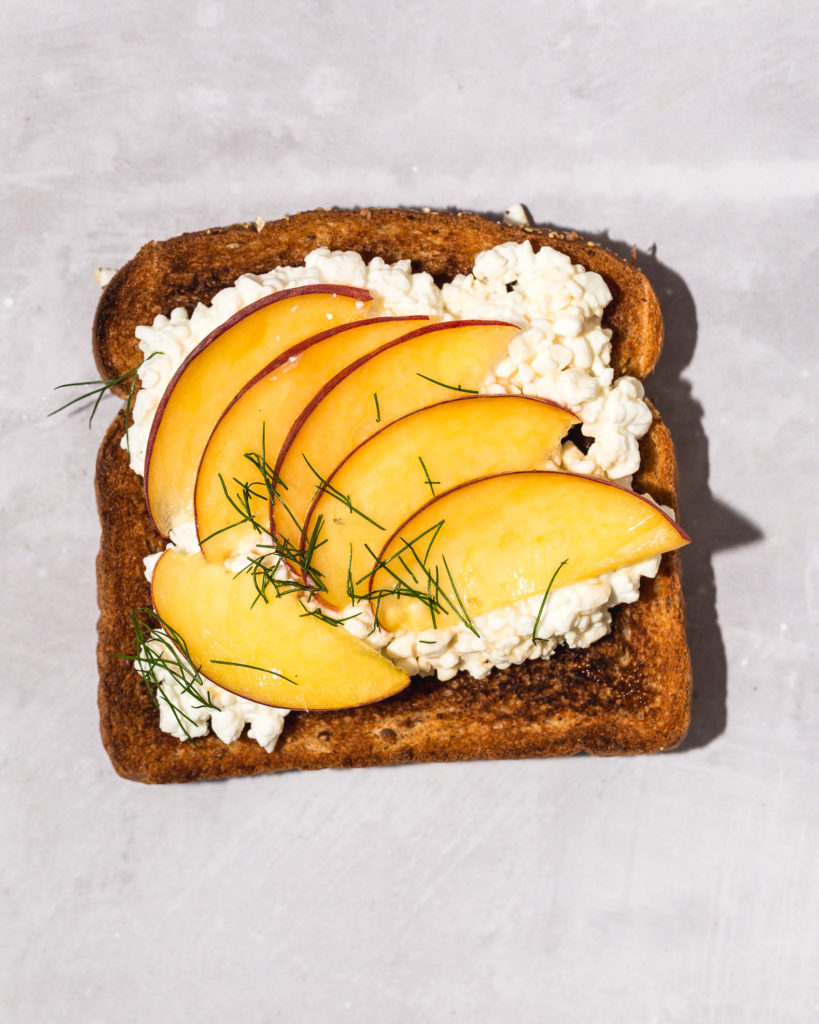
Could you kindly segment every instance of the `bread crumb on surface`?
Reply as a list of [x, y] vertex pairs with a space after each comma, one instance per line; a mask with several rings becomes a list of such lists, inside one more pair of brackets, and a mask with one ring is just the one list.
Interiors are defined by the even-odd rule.
[[94, 278], [96, 282], [101, 288], [105, 288], [116, 273], [116, 269], [112, 268], [98, 267], [94, 269]]
[[514, 203], [505, 212], [503, 216], [503, 223], [510, 226], [524, 227], [528, 227], [532, 226], [533, 222], [531, 215], [525, 205], [518, 203]]
[[266, 222], [261, 216], [257, 216], [254, 220], [254, 223], [257, 231], [260, 232], [263, 228]]

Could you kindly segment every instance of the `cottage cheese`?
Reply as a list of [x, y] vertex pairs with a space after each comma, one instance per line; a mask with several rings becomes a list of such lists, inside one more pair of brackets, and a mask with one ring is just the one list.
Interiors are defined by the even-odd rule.
[[[142, 387], [135, 400], [129, 438], [131, 469], [143, 474], [147, 440], [158, 403], [170, 379], [188, 353], [219, 325], [248, 304], [284, 288], [326, 283], [364, 287], [373, 295], [372, 316], [422, 314], [441, 319], [499, 319], [519, 325], [505, 358], [479, 389], [486, 394], [522, 394], [552, 399], [572, 409], [582, 420], [584, 434], [592, 440], [587, 453], [567, 441], [550, 466], [598, 476], [628, 486], [639, 465], [638, 440], [648, 431], [652, 417], [639, 381], [628, 376], [615, 379], [610, 364], [610, 332], [601, 326], [601, 316], [611, 296], [603, 277], [572, 263], [569, 257], [545, 246], [536, 252], [528, 242], [503, 244], [478, 255], [471, 274], [459, 275], [439, 289], [429, 274], [412, 272], [409, 260], [390, 265], [378, 258], [366, 263], [357, 253], [318, 249], [308, 255], [303, 267], [277, 268], [264, 275], [244, 275], [216, 295], [210, 305], [199, 304], [190, 315], [182, 307], [135, 331], [145, 359], [139, 370]], [[659, 556], [576, 584], [553, 589], [538, 620], [542, 594], [476, 618], [479, 637], [460, 623], [441, 629], [391, 634], [376, 628], [368, 606], [344, 609], [345, 627], [412, 674], [436, 674], [445, 681], [463, 670], [480, 679], [491, 670], [550, 655], [562, 641], [572, 647], [586, 647], [610, 631], [612, 606], [637, 600], [641, 576], [654, 577], [660, 564]], [[182, 709], [191, 721], [184, 723], [193, 736], [212, 730], [229, 743], [249, 724], [249, 734], [271, 751], [287, 713], [238, 698], [209, 682], [202, 682], [217, 709], [202, 707], [169, 675], [160, 679], [166, 700], [160, 703], [160, 728], [181, 737], [185, 734], [170, 704]], [[174, 531], [170, 541], [187, 551], [198, 548], [192, 522]], [[254, 552], [230, 563], [235, 572]], [[151, 642], [160, 645], [168, 641], [157, 632]], [[145, 560], [149, 578], [156, 558]]]
[[[185, 675], [185, 684], [169, 670], [153, 662], [150, 669], [151, 677], [158, 685], [157, 699], [161, 730], [182, 739], [200, 737], [211, 731], [225, 743], [231, 743], [239, 737], [247, 725], [249, 737], [257, 740], [265, 750], [272, 753], [282, 729], [288, 710], [273, 708], [238, 697], [196, 674], [192, 668]], [[169, 658], [170, 640], [160, 631], [155, 631], [147, 643], [152, 652], [162, 658]], [[146, 676], [149, 668], [144, 658], [137, 658], [134, 663], [136, 670]], [[196, 692], [205, 694], [213, 707], [207, 706], [196, 696]], [[181, 660], [177, 653], [172, 663], [177, 666]]]
[[[610, 609], [615, 605], [637, 601], [641, 576], [655, 577], [661, 560], [658, 556], [585, 581], [553, 589], [541, 614], [542, 595], [535, 595], [508, 606], [475, 617], [474, 621], [479, 637], [460, 622], [453, 626], [417, 632], [386, 633], [374, 626], [372, 611], [366, 606], [356, 618], [345, 622], [346, 628], [370, 644], [410, 674], [429, 675], [436, 673], [441, 680], [447, 680], [465, 670], [476, 679], [484, 678], [493, 668], [504, 669], [527, 660], [551, 655], [561, 641], [574, 648], [586, 648], [609, 632], [611, 625]], [[347, 609], [344, 614], [350, 615], [353, 609]]]

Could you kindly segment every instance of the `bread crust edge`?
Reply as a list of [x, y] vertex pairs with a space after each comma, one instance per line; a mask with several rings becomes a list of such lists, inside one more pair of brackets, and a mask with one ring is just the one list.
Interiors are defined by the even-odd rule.
[[[159, 731], [157, 711], [131, 665], [120, 657], [132, 649], [127, 609], [150, 602], [141, 559], [164, 544], [149, 522], [138, 477], [130, 471], [120, 441], [126, 425], [121, 411], [108, 429], [98, 455], [95, 483], [102, 542], [97, 560], [99, 704], [102, 741], [116, 771], [125, 778], [151, 783], [215, 779], [285, 770], [370, 766], [411, 762], [548, 757], [585, 752], [602, 756], [655, 752], [679, 745], [690, 722], [691, 666], [686, 640], [679, 553], [665, 555], [657, 579], [643, 582], [639, 601], [617, 611], [612, 633], [585, 651], [561, 651], [549, 661], [531, 661], [476, 681], [462, 673], [454, 681], [416, 680], [407, 692], [387, 701], [346, 712], [292, 713], [275, 750], [270, 755], [245, 735], [228, 746], [212, 735], [186, 743]], [[572, 233], [507, 227], [472, 214], [425, 213], [403, 210], [312, 211], [263, 226], [240, 224], [148, 243], [114, 277], [102, 294], [93, 326], [94, 355], [104, 380], [122, 375], [141, 361], [132, 330], [177, 306], [206, 301], [244, 272], [262, 272], [280, 263], [293, 265], [318, 245], [351, 249], [390, 260], [405, 258], [439, 278], [468, 271], [477, 252], [503, 241], [530, 240], [554, 246], [605, 278], [612, 292], [613, 364], [619, 372], [645, 378], [658, 359], [664, 338], [659, 303], [644, 274], [618, 256]], [[677, 511], [677, 466], [671, 437], [655, 410], [653, 425], [641, 444], [643, 461], [636, 483]]]

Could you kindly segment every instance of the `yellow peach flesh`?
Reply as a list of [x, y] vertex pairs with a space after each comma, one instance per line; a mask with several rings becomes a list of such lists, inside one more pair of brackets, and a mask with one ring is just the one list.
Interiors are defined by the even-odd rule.
[[[329, 478], [327, 490], [318, 497], [309, 514], [305, 532], [309, 537], [313, 523], [322, 522], [310, 567], [326, 588], [320, 599], [332, 607], [340, 608], [349, 602], [348, 576], [356, 592], [365, 591], [373, 563], [372, 555], [404, 521], [434, 496], [470, 479], [515, 470], [542, 468], [570, 427], [579, 421], [572, 412], [546, 401], [519, 396], [472, 396], [417, 410], [380, 430], [352, 452]], [[341, 495], [348, 499], [352, 508], [339, 499]]]
[[298, 547], [302, 541], [303, 524], [322, 478], [326, 479], [344, 457], [381, 427], [419, 408], [463, 396], [466, 391], [476, 391], [507, 351], [508, 342], [518, 329], [512, 325], [487, 322], [449, 322], [424, 328], [358, 361], [330, 382], [306, 409], [285, 443], [276, 472], [283, 486], [273, 506], [272, 523], [275, 534]]
[[196, 471], [210, 434], [226, 406], [254, 375], [285, 349], [331, 326], [365, 318], [371, 297], [363, 290], [339, 287], [317, 286], [284, 291], [247, 307], [210, 336], [188, 356], [169, 385], [154, 418], [146, 454], [145, 491], [149, 511], [158, 530], [167, 537], [175, 524], [193, 518]]
[[[269, 543], [269, 506], [264, 479], [246, 456], [253, 453], [261, 455], [263, 442], [265, 462], [275, 466], [282, 445], [293, 423], [311, 399], [327, 381], [351, 362], [418, 327], [418, 318], [390, 318], [352, 324], [309, 340], [289, 357], [287, 352], [262, 376], [241, 392], [223, 414], [208, 440], [197, 474], [195, 493], [195, 509], [198, 537], [207, 561], [222, 562], [234, 551], [253, 546], [254, 542]], [[237, 513], [225, 495], [222, 480], [233, 499], [238, 500], [243, 491], [236, 480], [251, 486], [248, 495], [250, 516], [264, 531], [255, 530], [252, 522], [237, 522]]]
[[[408, 589], [427, 591], [427, 573], [440, 581], [443, 608], [436, 621], [457, 622], [452, 605], [461, 601], [469, 618], [545, 591], [557, 568], [566, 560], [554, 581], [554, 587], [564, 586], [680, 547], [689, 542], [684, 532], [653, 503], [629, 490], [595, 478], [562, 472], [537, 471], [504, 474], [473, 481], [438, 497], [401, 526], [380, 552], [381, 565], [371, 577], [371, 598], [381, 595], [377, 603], [379, 624], [392, 631], [429, 628], [433, 623], [428, 606], [414, 596], [394, 596], [398, 576]], [[412, 580], [409, 569], [422, 583]]]
[[303, 710], [347, 708], [382, 700], [406, 688], [409, 676], [342, 627], [335, 627], [305, 612], [296, 594], [275, 597], [271, 590], [268, 602], [257, 600], [256, 586], [248, 573], [235, 576], [223, 567], [206, 561], [200, 554], [183, 554], [169, 547], [155, 566], [152, 584], [153, 605], [161, 619], [184, 639], [191, 662], [207, 679], [240, 696], [270, 706]]

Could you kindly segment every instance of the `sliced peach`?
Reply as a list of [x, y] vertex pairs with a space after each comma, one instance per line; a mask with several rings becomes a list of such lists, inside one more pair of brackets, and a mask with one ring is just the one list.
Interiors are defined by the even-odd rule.
[[[197, 475], [194, 500], [198, 535], [204, 555], [209, 561], [222, 562], [235, 550], [252, 546], [261, 534], [255, 523], [267, 531], [269, 525], [269, 503], [264, 478], [247, 456], [251, 454], [261, 455], [264, 440], [264, 459], [271, 466], [275, 465], [282, 445], [293, 423], [317, 391], [342, 369], [358, 358], [407, 333], [427, 317], [377, 318], [333, 328], [306, 340], [282, 353], [243, 388], [221, 416], [206, 445]], [[233, 499], [246, 498], [251, 521], [242, 521], [225, 495], [223, 481]], [[262, 531], [261, 541], [270, 543]]]
[[348, 287], [323, 285], [290, 289], [270, 295], [246, 307], [213, 332], [187, 356], [166, 389], [155, 414], [147, 446], [145, 470], [145, 490], [148, 510], [158, 530], [166, 537], [177, 522], [192, 518], [196, 473], [205, 445], [221, 413], [243, 385], [282, 351], [327, 327], [365, 318], [371, 297], [367, 291]]
[[338, 609], [350, 601], [349, 585], [359, 592], [365, 589], [376, 555], [386, 539], [415, 511], [436, 495], [470, 479], [515, 470], [542, 468], [571, 426], [580, 421], [571, 411], [547, 401], [520, 396], [469, 396], [418, 410], [389, 424], [360, 445], [334, 471], [306, 517], [305, 535], [309, 536], [321, 516], [320, 543], [312, 554], [311, 569], [327, 589], [320, 599]]
[[453, 321], [426, 326], [353, 363], [334, 378], [313, 399], [291, 429], [275, 468], [279, 485], [272, 509], [272, 529], [277, 536], [297, 546], [301, 543], [305, 518], [320, 485], [350, 451], [381, 427], [421, 407], [475, 393], [491, 371], [506, 354], [509, 340], [519, 328], [509, 324], [485, 321]]
[[404, 523], [384, 545], [369, 588], [381, 625], [390, 630], [427, 628], [435, 621], [471, 620], [475, 616], [545, 591], [554, 576], [554, 587], [564, 586], [678, 548], [689, 542], [689, 538], [665, 513], [647, 499], [620, 486], [584, 475], [550, 471], [507, 473], [468, 482], [435, 499]]
[[234, 575], [223, 567], [206, 561], [201, 554], [183, 554], [169, 547], [156, 564], [152, 582], [153, 603], [158, 615], [184, 642], [189, 659], [207, 679], [244, 698], [276, 707], [307, 710], [346, 708], [382, 700], [404, 689], [409, 683], [408, 675], [347, 631], [306, 613], [294, 593], [276, 597], [270, 592], [268, 601], [257, 600], [257, 588], [248, 574]]

